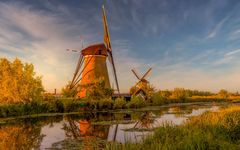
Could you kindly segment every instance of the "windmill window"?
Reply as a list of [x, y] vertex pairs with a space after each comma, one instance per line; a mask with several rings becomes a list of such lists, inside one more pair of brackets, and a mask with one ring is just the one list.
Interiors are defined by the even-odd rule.
[[102, 50], [100, 49], [98, 52], [99, 56], [100, 55], [102, 54]]

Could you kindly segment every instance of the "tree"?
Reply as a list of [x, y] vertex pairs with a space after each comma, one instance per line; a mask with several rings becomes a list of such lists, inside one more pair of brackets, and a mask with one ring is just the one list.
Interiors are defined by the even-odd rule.
[[112, 95], [114, 91], [112, 90], [114, 89], [108, 88], [105, 87], [105, 83], [104, 79], [100, 78], [101, 79], [97, 79], [93, 81], [92, 82], [92, 83], [85, 85], [80, 86], [79, 88], [86, 88], [87, 92], [87, 98], [95, 100], [97, 100], [105, 98], [110, 98]]
[[34, 68], [35, 67], [31, 64], [25, 63], [24, 65], [20, 60], [16, 58], [13, 62], [8, 61], [6, 58], [1, 58], [0, 61], [0, 103], [23, 103], [32, 101], [41, 97], [44, 90], [42, 84], [41, 77], [35, 75]]
[[171, 96], [171, 92], [168, 90], [160, 90], [159, 92], [162, 97], [166, 99], [170, 97]]
[[218, 94], [221, 98], [227, 98], [228, 96], [229, 95], [227, 90], [221, 89]]
[[77, 94], [77, 88], [74, 88], [70, 89], [71, 81], [69, 81], [67, 85], [63, 88], [62, 89], [62, 95], [65, 97], [75, 97]]
[[173, 97], [182, 101], [185, 101], [186, 97], [187, 99], [187, 94], [184, 88], [175, 88], [172, 93], [172, 97]]

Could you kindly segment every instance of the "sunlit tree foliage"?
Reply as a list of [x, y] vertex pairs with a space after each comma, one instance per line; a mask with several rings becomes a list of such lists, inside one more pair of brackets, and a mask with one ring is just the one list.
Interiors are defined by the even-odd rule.
[[221, 89], [218, 94], [221, 98], [227, 98], [229, 94], [227, 90]]
[[43, 91], [43, 85], [42, 87], [41, 77], [35, 75], [34, 68], [33, 64], [29, 64], [27, 63], [23, 64], [20, 60], [16, 58], [13, 62], [11, 62], [5, 58], [1, 58], [0, 61], [0, 103], [23, 103], [31, 101], [40, 98]]

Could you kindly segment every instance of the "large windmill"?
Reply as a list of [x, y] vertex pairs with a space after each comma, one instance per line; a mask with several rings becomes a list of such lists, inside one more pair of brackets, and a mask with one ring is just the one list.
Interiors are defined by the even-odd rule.
[[103, 79], [105, 82], [105, 87], [110, 89], [110, 85], [108, 71], [106, 62], [108, 58], [113, 70], [114, 78], [118, 94], [119, 94], [119, 87], [117, 77], [116, 70], [113, 57], [112, 50], [107, 22], [106, 14], [105, 11], [104, 6], [102, 6], [102, 10], [104, 29], [104, 42], [102, 43], [91, 45], [81, 50], [80, 56], [77, 64], [76, 68], [70, 87], [71, 89], [77, 86], [78, 85], [80, 85], [80, 90], [77, 95], [80, 97], [85, 97], [87, 90], [83, 87], [89, 84], [90, 84], [94, 81], [99, 79]]
[[147, 72], [145, 72], [145, 74], [141, 76], [139, 75], [135, 69], [133, 69], [131, 70], [138, 80], [138, 81], [130, 90], [130, 94], [134, 96], [138, 96], [139, 95], [146, 99], [148, 95], [149, 90], [151, 90], [151, 88], [148, 80], [146, 80], [147, 76], [149, 76], [152, 70], [152, 68], [149, 68]]

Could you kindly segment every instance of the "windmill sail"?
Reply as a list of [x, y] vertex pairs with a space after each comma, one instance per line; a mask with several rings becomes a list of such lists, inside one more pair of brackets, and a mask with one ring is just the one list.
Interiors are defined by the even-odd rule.
[[110, 39], [110, 35], [109, 34], [107, 22], [106, 15], [104, 7], [104, 4], [102, 7], [103, 16], [104, 30], [104, 41], [107, 47], [107, 49], [111, 51], [112, 49], [111, 48]]
[[109, 32], [107, 22], [106, 15], [104, 7], [104, 4], [102, 7], [103, 18], [104, 30], [104, 43], [105, 43], [110, 56], [109, 55], [109, 60], [112, 66], [115, 80], [116, 85], [118, 93], [119, 95], [120, 93], [119, 86], [117, 77], [116, 72], [116, 70], [113, 57], [111, 45]]
[[151, 73], [152, 69], [151, 67], [143, 76], [142, 79], [146, 78], [150, 73]]

